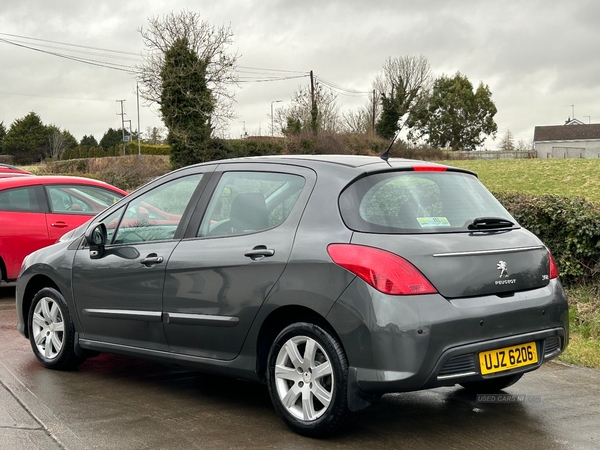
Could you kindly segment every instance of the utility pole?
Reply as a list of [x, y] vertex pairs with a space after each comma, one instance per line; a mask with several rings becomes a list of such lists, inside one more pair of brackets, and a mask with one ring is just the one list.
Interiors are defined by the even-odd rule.
[[311, 128], [314, 134], [317, 135], [317, 122], [318, 112], [315, 99], [315, 90], [313, 72], [311, 69], [310, 73], [310, 77], [311, 99]]
[[116, 102], [120, 102], [121, 104], [121, 113], [116, 114], [121, 116], [122, 124], [122, 152], [124, 156], [125, 154], [125, 138], [124, 119], [124, 108], [123, 104], [125, 100], [121, 100], [116, 100]]
[[[276, 101], [271, 101], [271, 137], [275, 136], [274, 135], [274, 125], [273, 114], [274, 116], [273, 107], [273, 103], [282, 102], [282, 100], [274, 100]], [[259, 133], [260, 135], [260, 132]]]
[[375, 134], [375, 124], [376, 104], [376, 91], [377, 90], [373, 89], [373, 97], [372, 116], [372, 132], [374, 136]]
[[138, 159], [141, 159], [141, 142], [140, 144], [141, 138], [140, 117], [139, 96], [139, 82], [136, 82], [137, 107], [137, 112], [138, 132]]

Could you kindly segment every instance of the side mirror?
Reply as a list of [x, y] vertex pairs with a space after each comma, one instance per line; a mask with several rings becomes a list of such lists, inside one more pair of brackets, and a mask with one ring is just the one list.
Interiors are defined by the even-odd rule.
[[90, 248], [89, 250], [91, 259], [100, 259], [104, 255], [105, 247], [107, 239], [107, 231], [106, 227], [104, 223], [99, 223], [85, 231], [85, 237], [86, 241]]

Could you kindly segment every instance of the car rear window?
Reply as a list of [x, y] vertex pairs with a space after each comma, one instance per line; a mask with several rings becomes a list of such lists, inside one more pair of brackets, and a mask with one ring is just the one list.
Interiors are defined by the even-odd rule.
[[432, 233], [470, 231], [466, 228], [475, 218], [486, 217], [498, 217], [517, 223], [506, 210], [474, 175], [458, 172], [399, 171], [374, 174], [360, 179], [352, 184], [341, 194], [339, 202], [342, 218], [348, 227], [356, 231], [378, 233]]

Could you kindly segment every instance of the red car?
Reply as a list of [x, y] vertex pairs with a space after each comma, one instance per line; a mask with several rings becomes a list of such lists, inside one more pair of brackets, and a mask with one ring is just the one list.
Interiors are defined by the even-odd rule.
[[0, 280], [11, 281], [17, 278], [23, 260], [29, 253], [54, 243], [64, 234], [81, 225], [100, 212], [126, 195], [125, 191], [104, 182], [86, 178], [63, 176], [15, 176], [0, 179]]
[[15, 172], [17, 173], [9, 172], [5, 172], [1, 171], [1, 165], [0, 168], [0, 178], [19, 177], [31, 177], [36, 175], [29, 173], [25, 173]]
[[27, 171], [20, 169], [17, 167], [8, 164], [2, 163], [0, 163], [0, 174], [26, 174], [31, 175], [31, 173]]

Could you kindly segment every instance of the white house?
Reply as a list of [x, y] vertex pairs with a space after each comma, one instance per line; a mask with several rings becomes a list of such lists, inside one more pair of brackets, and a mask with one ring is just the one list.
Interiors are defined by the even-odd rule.
[[538, 158], [600, 158], [600, 124], [586, 124], [576, 119], [570, 119], [564, 125], [550, 126], [536, 126], [534, 130], [534, 135], [533, 144]]

